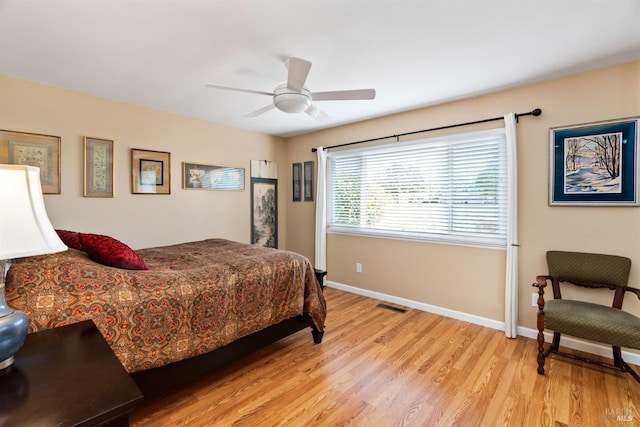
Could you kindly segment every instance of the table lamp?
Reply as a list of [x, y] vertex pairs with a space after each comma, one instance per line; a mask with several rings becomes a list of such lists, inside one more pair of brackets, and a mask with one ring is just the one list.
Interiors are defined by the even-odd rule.
[[27, 334], [28, 318], [26, 314], [7, 306], [5, 299], [5, 278], [13, 258], [17, 258], [59, 252], [67, 249], [56, 233], [47, 216], [40, 181], [40, 171], [37, 167], [22, 165], [10, 165], [0, 164], [0, 272], [2, 281], [0, 283], [0, 373], [13, 365], [14, 355], [21, 347]]

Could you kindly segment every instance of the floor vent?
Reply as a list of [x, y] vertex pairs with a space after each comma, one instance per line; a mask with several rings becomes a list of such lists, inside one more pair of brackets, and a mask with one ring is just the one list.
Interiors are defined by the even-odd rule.
[[382, 303], [376, 305], [378, 306], [376, 307], [394, 311], [401, 313], [406, 313], [407, 311], [407, 309], [405, 309], [397, 307]]

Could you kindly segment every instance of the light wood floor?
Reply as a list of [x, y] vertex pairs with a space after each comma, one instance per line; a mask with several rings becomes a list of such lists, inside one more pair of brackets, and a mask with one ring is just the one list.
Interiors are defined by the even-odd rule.
[[328, 288], [325, 293], [329, 309], [324, 340], [320, 345], [313, 344], [310, 330], [301, 331], [197, 381], [190, 386], [145, 404], [131, 416], [132, 426], [342, 426], [615, 426], [640, 425], [640, 385], [629, 375], [558, 357], [548, 358], [546, 377], [536, 374], [536, 343], [528, 338], [507, 339], [502, 332], [412, 309], [402, 313], [375, 307], [380, 301]]

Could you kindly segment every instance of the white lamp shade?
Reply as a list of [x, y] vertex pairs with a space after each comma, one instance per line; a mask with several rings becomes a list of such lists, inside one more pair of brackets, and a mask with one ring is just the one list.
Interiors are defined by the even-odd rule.
[[0, 166], [0, 260], [59, 252], [67, 249], [56, 233], [46, 213], [40, 182], [40, 171], [37, 167], [21, 165], [4, 165]]

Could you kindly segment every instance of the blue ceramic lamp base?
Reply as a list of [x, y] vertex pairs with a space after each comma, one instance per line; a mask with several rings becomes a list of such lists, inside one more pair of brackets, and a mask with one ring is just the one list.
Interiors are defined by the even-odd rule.
[[2, 274], [0, 285], [0, 373], [9, 368], [13, 364], [14, 358], [14, 354], [20, 349], [23, 344], [27, 334], [28, 324], [28, 316], [24, 313], [7, 306], [5, 299], [5, 277], [9, 267], [9, 261], [0, 261], [0, 271]]

